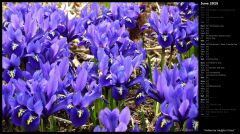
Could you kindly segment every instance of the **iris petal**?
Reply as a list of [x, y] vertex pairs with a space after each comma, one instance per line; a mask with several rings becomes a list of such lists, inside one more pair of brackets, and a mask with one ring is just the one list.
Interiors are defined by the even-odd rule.
[[85, 124], [88, 120], [89, 114], [88, 110], [86, 108], [82, 108], [78, 109], [76, 108], [75, 108], [71, 109], [71, 111], [70, 118], [74, 126], [79, 127], [80, 127]]
[[121, 100], [127, 97], [128, 95], [128, 89], [123, 85], [119, 87], [115, 86], [112, 87], [112, 95], [115, 100]]
[[25, 113], [22, 119], [22, 124], [25, 130], [26, 129], [28, 131], [35, 131], [37, 130], [40, 123], [40, 117], [36, 116], [37, 115], [32, 115], [31, 112], [27, 112], [26, 115]]

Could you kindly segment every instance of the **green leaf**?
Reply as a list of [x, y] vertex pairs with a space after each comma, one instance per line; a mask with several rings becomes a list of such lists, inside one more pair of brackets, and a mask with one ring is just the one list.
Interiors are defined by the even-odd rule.
[[103, 2], [104, 7], [109, 9], [110, 7], [110, 2]]
[[150, 56], [148, 54], [147, 56], [147, 60], [150, 70], [149, 76], [151, 81], [152, 81], [152, 65], [150, 60]]
[[146, 125], [144, 111], [142, 106], [141, 110], [141, 114], [140, 112], [141, 116], [141, 126], [143, 131], [146, 132], [147, 132], [147, 130]]
[[56, 126], [57, 122], [56, 119], [52, 116], [51, 115], [49, 121], [50, 119], [50, 126], [49, 131], [51, 132], [55, 132], [57, 129], [57, 124]]

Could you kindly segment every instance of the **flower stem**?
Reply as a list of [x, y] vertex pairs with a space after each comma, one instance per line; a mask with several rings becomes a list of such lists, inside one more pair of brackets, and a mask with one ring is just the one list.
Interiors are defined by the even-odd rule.
[[53, 132], [57, 130], [56, 121], [56, 120], [52, 115], [49, 119], [50, 125], [50, 130], [49, 128], [50, 132]]
[[171, 46], [169, 61], [169, 68], [173, 67], [172, 66], [171, 61], [172, 63], [172, 59], [173, 51], [174, 51], [173, 44]]
[[155, 116], [157, 116], [159, 112], [160, 108], [160, 103], [158, 102], [156, 102], [156, 110], [155, 108], [156, 112], [155, 110]]
[[161, 63], [160, 61], [161, 68], [161, 72], [164, 68], [166, 63], [165, 58], [165, 48], [162, 48]]
[[145, 108], [141, 107], [141, 118], [142, 130], [145, 132], [147, 132], [146, 124], [145, 120], [144, 109]]

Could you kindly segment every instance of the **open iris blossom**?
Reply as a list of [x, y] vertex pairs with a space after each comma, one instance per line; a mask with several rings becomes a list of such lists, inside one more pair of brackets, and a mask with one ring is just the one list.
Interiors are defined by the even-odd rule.
[[69, 103], [66, 107], [67, 110], [70, 115], [70, 118], [73, 123], [76, 127], [80, 127], [85, 124], [88, 120], [89, 116], [89, 113], [87, 109], [88, 106], [97, 99], [101, 97], [101, 87], [100, 85], [96, 85], [96, 83], [93, 83], [90, 87], [89, 91], [82, 96], [82, 93], [79, 91], [75, 92], [70, 99]]
[[103, 125], [105, 127], [101, 129], [99, 125], [98, 125], [94, 128], [94, 132], [125, 132], [127, 130], [127, 126], [129, 123], [131, 114], [129, 109], [130, 108], [126, 107], [120, 112], [118, 108], [116, 108], [113, 110], [112, 111], [107, 108], [104, 108], [106, 109], [100, 111], [99, 119]]
[[[197, 82], [198, 72], [198, 63], [196, 57], [192, 56], [193, 57], [183, 60], [184, 61], [179, 60], [180, 65], [180, 69], [178, 70], [177, 66], [175, 65], [173, 70], [171, 70], [165, 69], [160, 75], [160, 79], [164, 79], [165, 81], [164, 83], [160, 84], [161, 88], [164, 89], [164, 96], [165, 98], [161, 105], [161, 111], [163, 114], [163, 116], [161, 116], [156, 124], [155, 129], [158, 131], [169, 131], [173, 124], [173, 122], [178, 122], [181, 130], [182, 128], [183, 130], [183, 125], [185, 121], [190, 122], [192, 122], [192, 125], [196, 125], [196, 123], [195, 119], [198, 115], [198, 86]], [[191, 131], [196, 130], [196, 126], [187, 125], [186, 127]]]
[[[144, 24], [141, 29], [141, 32], [150, 27], [156, 32], [159, 44], [164, 48], [166, 48], [172, 45], [176, 45], [176, 47], [180, 53], [183, 53], [189, 50], [193, 45], [197, 47], [198, 47], [198, 19], [195, 15], [195, 12], [196, 14], [198, 8], [196, 3], [190, 2], [191, 3], [184, 2], [180, 2], [178, 7], [168, 6], [164, 6], [161, 10], [160, 19], [156, 12], [151, 12], [149, 19], [149, 23]], [[187, 11], [189, 13], [187, 13], [183, 15], [183, 13]], [[196, 17], [192, 19], [193, 16]]]
[[156, 12], [151, 12], [151, 15], [149, 19], [149, 23], [150, 23], [153, 29], [158, 35], [158, 41], [160, 45], [164, 48], [165, 48], [171, 45], [173, 41], [172, 33], [173, 31], [173, 26], [171, 22], [169, 22], [168, 8], [167, 6], [163, 6], [162, 10], [161, 11], [160, 21], [162, 22], [159, 22], [158, 16]]
[[105, 20], [106, 21], [102, 21], [99, 25], [95, 26], [96, 25], [90, 25], [87, 30], [86, 34], [86, 38], [88, 39], [91, 51], [96, 58], [97, 56], [97, 48], [101, 47], [104, 48], [109, 52], [110, 50], [114, 45], [118, 39], [119, 38], [124, 37], [124, 36], [126, 33], [127, 32], [124, 26], [122, 27], [121, 28], [118, 20], [117, 20], [113, 22], [108, 22]]
[[31, 96], [29, 92], [21, 92], [17, 94], [16, 99], [16, 100], [13, 98], [14, 97], [10, 98], [11, 107], [13, 108], [12, 117], [12, 122], [17, 126], [22, 126], [28, 131], [35, 131], [38, 127], [40, 123], [40, 117], [42, 113], [43, 108], [42, 101], [37, 99], [33, 97], [35, 96]]
[[5, 57], [3, 57], [2, 62], [2, 67], [4, 70], [3, 75], [3, 79], [7, 82], [9, 82], [11, 78], [12, 79], [16, 79], [21, 78], [22, 74], [22, 72], [19, 66], [20, 66], [20, 58], [18, 57], [14, 54], [12, 54], [10, 59], [9, 59]]
[[121, 25], [122, 24], [125, 24], [128, 28], [132, 29], [136, 27], [136, 21], [139, 16], [141, 12], [141, 10], [142, 9], [144, 9], [144, 6], [143, 8], [142, 6], [140, 10], [140, 7], [139, 8], [136, 4], [132, 3], [129, 3], [131, 4], [121, 2], [117, 3], [112, 2], [110, 6], [110, 11], [112, 12], [112, 16], [113, 20], [120, 20]]
[[181, 16], [183, 16], [188, 19], [190, 19], [192, 17], [197, 15], [198, 13], [198, 4], [197, 4], [193, 2], [179, 2], [178, 5], [179, 8], [181, 12], [180, 11]]

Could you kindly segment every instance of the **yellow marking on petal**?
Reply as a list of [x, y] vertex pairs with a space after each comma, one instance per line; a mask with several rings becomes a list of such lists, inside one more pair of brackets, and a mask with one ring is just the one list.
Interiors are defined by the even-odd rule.
[[185, 85], [187, 84], [183, 82], [181, 85], [183, 87], [187, 86]]
[[108, 79], [112, 78], [112, 74], [111, 74], [107, 76], [106, 79]]
[[120, 87], [117, 89], [119, 90], [119, 94], [122, 95], [123, 93], [123, 89], [124, 88]]
[[65, 97], [63, 98], [67, 97], [63, 94], [59, 94], [56, 96], [61, 97]]
[[198, 130], [197, 129], [199, 125], [199, 122], [197, 121], [193, 121], [193, 124], [192, 122], [194, 130]]
[[34, 58], [38, 63], [39, 59], [38, 55], [34, 55]]
[[143, 97], [145, 95], [143, 93], [139, 93], [136, 97], [137, 98]]
[[184, 2], [182, 2], [181, 1], [180, 6], [183, 6]]
[[78, 113], [78, 117], [81, 118], [83, 113], [83, 110], [79, 110]]
[[18, 113], [18, 117], [20, 118], [26, 110], [24, 109], [20, 109]]
[[165, 126], [169, 121], [168, 119], [163, 119], [161, 123], [161, 128]]
[[190, 9], [187, 14], [191, 14], [192, 11]]
[[100, 15], [100, 17], [99, 15], [97, 19], [99, 19], [103, 17], [103, 15]]
[[188, 41], [187, 44], [188, 45], [192, 42], [190, 41]]
[[111, 15], [113, 13], [109, 12], [108, 11], [107, 15]]
[[50, 40], [52, 39], [48, 36], [46, 37]]
[[126, 19], [126, 20], [131, 23], [132, 23], [131, 19], [129, 18]]
[[68, 110], [69, 109], [73, 108], [73, 105], [69, 104], [70, 105], [67, 105]]
[[86, 89], [87, 88], [88, 91], [90, 89], [90, 85], [87, 85]]
[[184, 18], [181, 19], [183, 23], [186, 23], [188, 21]]
[[56, 34], [52, 31], [50, 34], [53, 36]]
[[31, 125], [29, 124], [33, 122], [32, 121], [38, 117], [34, 116], [30, 116], [28, 120], [27, 121], [27, 125]]
[[182, 47], [184, 46], [182, 40], [180, 43], [181, 48]]
[[114, 62], [113, 61], [111, 57], [110, 59], [110, 63]]
[[89, 19], [87, 22], [88, 26], [91, 22]]
[[4, 25], [4, 27], [7, 27], [8, 22], [5, 22]]
[[163, 39], [165, 43], [167, 39], [167, 35], [163, 35]]
[[60, 36], [60, 39], [64, 38], [61, 34]]
[[13, 50], [15, 50], [18, 46], [18, 44], [14, 43], [13, 42], [12, 49]]
[[98, 72], [100, 78], [103, 74], [99, 69]]
[[13, 78], [15, 77], [15, 72], [16, 71], [13, 70], [9, 71], [9, 75], [12, 79]]

